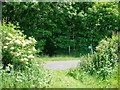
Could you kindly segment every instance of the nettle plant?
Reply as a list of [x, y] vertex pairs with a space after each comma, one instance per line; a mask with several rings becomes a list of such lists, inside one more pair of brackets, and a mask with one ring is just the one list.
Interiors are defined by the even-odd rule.
[[12, 24], [11, 23], [7, 24], [3, 23], [2, 26], [2, 62], [4, 65], [4, 69], [8, 64], [12, 64], [15, 68], [18, 68], [20, 65], [20, 67], [22, 66], [23, 67], [27, 65], [31, 65], [29, 64], [33, 61], [31, 60], [34, 60], [34, 55], [36, 51], [35, 47], [36, 41], [34, 38], [30, 37], [27, 40], [26, 37], [20, 30], [16, 30], [18, 27], [19, 29], [19, 27]]
[[118, 47], [118, 41], [119, 43], [118, 38], [118, 36], [114, 34], [113, 33], [112, 38], [107, 38], [107, 37], [99, 42], [99, 45], [97, 46], [95, 52], [94, 50], [94, 54], [92, 57], [91, 54], [88, 58], [88, 60], [86, 60], [81, 63], [80, 62], [80, 66], [79, 69], [84, 71], [92, 75], [92, 74], [96, 74], [101, 77], [102, 77], [103, 80], [107, 78], [107, 76], [110, 76], [114, 69], [118, 64], [118, 54], [117, 56], [118, 51], [117, 53]]
[[117, 53], [118, 47], [118, 37], [117, 35], [113, 35], [112, 38], [106, 38], [101, 41], [100, 42], [98, 46], [96, 47], [96, 51], [94, 55], [95, 55], [92, 62], [93, 66], [95, 69], [96, 71], [97, 69], [97, 74], [103, 77], [104, 80], [106, 77], [107, 76], [112, 72], [114, 68], [117, 64], [118, 60], [118, 54], [117, 56], [118, 51]]

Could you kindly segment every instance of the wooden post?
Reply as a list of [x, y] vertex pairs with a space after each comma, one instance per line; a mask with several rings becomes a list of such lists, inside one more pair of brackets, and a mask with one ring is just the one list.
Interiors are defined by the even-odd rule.
[[94, 55], [92, 45], [91, 43], [91, 48], [92, 58]]
[[69, 56], [70, 54], [70, 45], [69, 47]]

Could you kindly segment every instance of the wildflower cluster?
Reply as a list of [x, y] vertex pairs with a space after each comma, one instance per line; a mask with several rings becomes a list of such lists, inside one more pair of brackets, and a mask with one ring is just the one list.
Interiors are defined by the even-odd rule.
[[2, 37], [2, 44], [3, 42], [2, 48], [2, 52], [3, 56], [2, 61], [4, 65], [6, 65], [10, 63], [14, 65], [14, 66], [18, 66], [21, 65], [19, 66], [23, 65], [21, 66], [27, 65], [34, 59], [34, 55], [36, 51], [35, 47], [34, 47], [36, 43], [36, 40], [34, 38], [30, 37], [27, 40], [26, 37], [20, 30], [14, 30], [19, 27], [17, 26], [16, 26], [10, 23], [7, 25], [4, 23], [3, 22], [2, 29], [3, 32]]

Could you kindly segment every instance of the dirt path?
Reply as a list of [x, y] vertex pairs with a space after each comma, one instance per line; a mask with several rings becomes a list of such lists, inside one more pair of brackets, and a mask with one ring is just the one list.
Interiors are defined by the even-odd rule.
[[65, 69], [75, 67], [80, 63], [80, 60], [70, 60], [68, 61], [48, 61], [44, 63], [44, 67], [48, 69]]

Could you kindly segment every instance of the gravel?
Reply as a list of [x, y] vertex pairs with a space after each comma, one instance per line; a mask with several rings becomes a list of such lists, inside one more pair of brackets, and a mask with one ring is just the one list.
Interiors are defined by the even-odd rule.
[[75, 67], [80, 63], [80, 60], [70, 60], [68, 61], [48, 61], [44, 63], [44, 67], [48, 69], [65, 69]]

